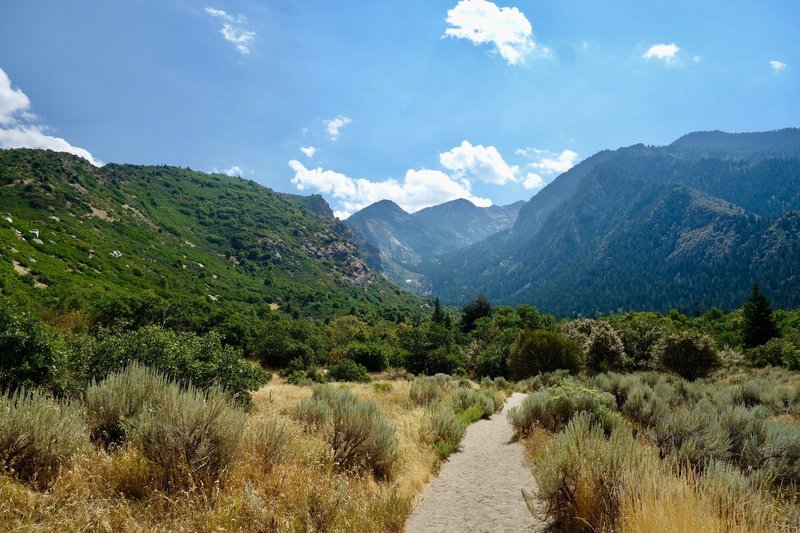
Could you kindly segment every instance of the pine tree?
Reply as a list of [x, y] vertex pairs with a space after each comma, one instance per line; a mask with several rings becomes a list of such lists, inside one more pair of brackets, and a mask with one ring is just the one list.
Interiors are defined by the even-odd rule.
[[480, 318], [491, 315], [492, 309], [491, 302], [485, 298], [486, 297], [480, 292], [473, 300], [463, 307], [462, 310], [461, 328], [464, 333], [470, 333], [475, 327], [475, 322]]
[[744, 326], [743, 336], [745, 347], [750, 348], [762, 345], [772, 338], [780, 336], [772, 313], [770, 301], [760, 290], [758, 284], [753, 283], [751, 295], [743, 306]]
[[433, 323], [441, 325], [445, 322], [445, 317], [442, 311], [440, 301], [438, 297], [436, 297], [434, 303], [434, 310], [431, 319]]

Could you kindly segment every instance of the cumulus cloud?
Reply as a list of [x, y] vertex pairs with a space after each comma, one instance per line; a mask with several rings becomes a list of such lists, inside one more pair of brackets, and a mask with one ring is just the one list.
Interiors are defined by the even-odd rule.
[[256, 33], [247, 29], [247, 18], [242, 15], [232, 15], [222, 10], [211, 7], [206, 7], [205, 12], [212, 17], [220, 19], [224, 22], [219, 32], [223, 35], [225, 40], [233, 44], [238, 52], [242, 55], [250, 55], [252, 43], [256, 37]]
[[517, 175], [520, 167], [508, 165], [494, 146], [473, 145], [465, 139], [460, 145], [447, 152], [441, 153], [439, 158], [441, 166], [453, 173], [457, 177], [477, 180], [486, 183], [501, 185], [518, 180]]
[[[784, 70], [787, 68], [787, 64], [778, 60], [771, 60], [770, 63], [770, 67], [773, 71], [774, 72], [779, 72]], [[0, 113], [2, 113], [2, 110], [0, 110]]]
[[[517, 65], [523, 63], [526, 57], [536, 49], [537, 45], [532, 38], [532, 24], [517, 7], [499, 7], [492, 2], [485, 0], [460, 0], [457, 5], [448, 11], [446, 21], [449, 27], [445, 29], [444, 36], [468, 40], [476, 45], [491, 44], [493, 53], [497, 53], [511, 65]], [[542, 54], [547, 55], [550, 51], [543, 47]]]
[[345, 116], [340, 115], [334, 118], [322, 121], [325, 123], [326, 129], [328, 135], [331, 140], [336, 141], [339, 137], [341, 128], [351, 123], [352, 121], [351, 119]]
[[96, 166], [101, 166], [102, 162], [94, 158], [88, 150], [74, 146], [64, 139], [47, 134], [47, 126], [35, 115], [31, 111], [31, 102], [21, 89], [13, 89], [9, 76], [0, 68], [0, 148], [25, 148], [48, 149], [61, 152], [68, 152], [83, 158]]
[[579, 158], [578, 154], [572, 150], [566, 149], [560, 152], [553, 152], [549, 150], [536, 148], [522, 148], [515, 151], [516, 154], [531, 160], [528, 164], [526, 168], [531, 169], [526, 175], [523, 181], [523, 186], [529, 189], [537, 189], [541, 188], [553, 177], [569, 170], [575, 165]]
[[316, 152], [316, 148], [313, 146], [302, 146], [304, 147], [300, 147], [300, 151], [309, 158], [313, 158], [313, 157]]
[[654, 59], [663, 61], [667, 65], [673, 65], [677, 63], [678, 59], [677, 55], [681, 48], [674, 43], [667, 44], [656, 44], [651, 46], [641, 57], [648, 60]]
[[414, 212], [424, 208], [455, 199], [464, 198], [479, 206], [485, 207], [491, 205], [491, 200], [472, 195], [468, 181], [454, 179], [441, 171], [425, 169], [407, 171], [402, 181], [391, 179], [383, 181], [373, 181], [361, 178], [353, 178], [341, 173], [320, 168], [309, 169], [297, 160], [292, 160], [288, 162], [295, 175], [291, 181], [301, 191], [310, 190], [331, 196], [339, 203], [335, 215], [344, 219], [351, 213], [382, 199], [390, 199], [409, 212]]
[[235, 177], [239, 177], [243, 175], [243, 172], [241, 167], [237, 165], [233, 166], [221, 172], [228, 176]]

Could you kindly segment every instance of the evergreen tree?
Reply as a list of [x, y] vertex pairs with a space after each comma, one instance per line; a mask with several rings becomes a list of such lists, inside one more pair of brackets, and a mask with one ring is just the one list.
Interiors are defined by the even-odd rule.
[[751, 295], [743, 306], [744, 326], [743, 337], [746, 348], [751, 348], [762, 345], [771, 339], [780, 336], [772, 313], [770, 301], [760, 290], [758, 284], [753, 283]]
[[480, 293], [472, 299], [473, 300], [463, 307], [462, 310], [461, 328], [464, 333], [468, 333], [475, 329], [475, 323], [478, 319], [486, 316], [490, 316], [492, 311], [491, 302], [485, 298], [484, 294]]
[[445, 321], [445, 317], [442, 311], [440, 301], [438, 297], [436, 297], [434, 303], [434, 310], [431, 319], [435, 324], [443, 325]]

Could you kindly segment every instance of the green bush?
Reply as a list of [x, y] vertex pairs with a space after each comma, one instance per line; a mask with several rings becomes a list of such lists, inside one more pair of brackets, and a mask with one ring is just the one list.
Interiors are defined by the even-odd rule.
[[653, 427], [669, 410], [669, 405], [649, 386], [642, 383], [631, 388], [622, 406], [621, 411], [637, 423], [645, 427]]
[[383, 345], [373, 342], [368, 343], [357, 341], [353, 341], [347, 345], [346, 350], [348, 358], [365, 367], [368, 371], [375, 372], [383, 371], [388, 366], [388, 351]]
[[511, 348], [507, 364], [511, 378], [517, 380], [525, 379], [537, 374], [563, 369], [576, 373], [583, 367], [583, 352], [581, 346], [574, 341], [560, 334], [542, 330], [523, 330], [515, 341]]
[[412, 402], [417, 405], [428, 405], [441, 399], [445, 393], [443, 386], [434, 377], [420, 376], [414, 380], [410, 388], [409, 395]]
[[458, 450], [465, 433], [467, 424], [460, 420], [451, 408], [438, 402], [428, 406], [422, 420], [420, 430], [420, 437], [422, 442], [433, 446], [441, 460]]
[[396, 439], [394, 426], [387, 421], [374, 402], [360, 400], [347, 390], [327, 385], [322, 385], [315, 388], [311, 398], [301, 402], [294, 408], [294, 415], [308, 427], [315, 427], [332, 448], [334, 464], [342, 472], [367, 470], [371, 472], [376, 479], [386, 479], [390, 477], [393, 466], [400, 454]]
[[566, 323], [562, 328], [564, 334], [584, 347], [587, 368], [594, 372], [606, 372], [610, 370], [620, 370], [628, 366], [628, 362], [623, 343], [611, 325], [606, 321], [581, 319]]
[[629, 472], [635, 472], [646, 458], [645, 452], [639, 446], [629, 430], [623, 427], [614, 428], [607, 440], [602, 427], [593, 423], [591, 415], [582, 412], [570, 421], [563, 433], [557, 436], [533, 466], [533, 472], [539, 486], [538, 496], [545, 504], [545, 511], [558, 531], [613, 531], [620, 517], [620, 500]]
[[193, 333], [181, 333], [150, 326], [131, 332], [116, 333], [105, 331], [92, 338], [86, 338], [78, 345], [74, 347], [72, 356], [87, 384], [100, 381], [113, 372], [122, 371], [129, 363], [136, 361], [162, 373], [185, 386], [189, 384], [202, 389], [219, 386], [234, 397], [239, 404], [247, 404], [250, 400], [250, 391], [254, 391], [269, 380], [270, 375], [258, 367], [241, 358], [241, 352], [229, 346], [222, 345], [219, 334], [198, 335]]
[[291, 452], [290, 443], [291, 436], [285, 422], [279, 421], [273, 418], [262, 422], [249, 434], [250, 444], [251, 449], [263, 466], [265, 471], [269, 471], [276, 466], [284, 462], [289, 456]]
[[37, 318], [28, 313], [15, 310], [5, 298], [0, 298], [0, 388], [11, 390], [20, 387], [42, 386], [60, 394], [73, 386], [67, 382], [69, 377], [66, 367], [66, 353], [63, 341], [58, 333], [45, 325]]
[[118, 445], [126, 441], [126, 429], [148, 405], [158, 405], [165, 397], [170, 386], [170, 381], [161, 374], [134, 361], [120, 373], [113, 373], [99, 383], [92, 384], [86, 391], [86, 404], [87, 422], [92, 440], [105, 446]]
[[370, 382], [370, 377], [365, 367], [350, 359], [345, 358], [329, 368], [327, 376], [331, 381]]
[[450, 397], [450, 402], [453, 408], [457, 412], [464, 412], [475, 406], [477, 407], [476, 411], [477, 419], [484, 418], [489, 418], [496, 410], [498, 406], [495, 397], [486, 391], [473, 389], [460, 388], [453, 391]]
[[610, 394], [587, 388], [573, 381], [565, 380], [562, 384], [537, 391], [528, 395], [519, 406], [514, 407], [508, 412], [507, 417], [518, 437], [526, 437], [533, 428], [537, 424], [551, 431], [559, 431], [565, 427], [573, 417], [580, 413], [588, 413], [595, 424], [599, 423], [609, 434], [614, 427], [622, 424], [619, 414], [614, 412], [615, 400]]
[[373, 384], [373, 389], [377, 392], [390, 392], [394, 389], [392, 383], [386, 382], [376, 382], [374, 383]]
[[714, 460], [725, 460], [732, 445], [729, 437], [718, 422], [715, 409], [709, 401], [703, 401], [690, 410], [681, 410], [668, 413], [659, 419], [654, 428], [654, 439], [663, 458], [671, 455], [681, 464], [687, 464], [697, 470], [701, 470], [707, 462]]
[[159, 468], [164, 487], [169, 490], [181, 490], [197, 485], [205, 485], [218, 479], [226, 472], [240, 454], [245, 420], [244, 413], [230, 404], [226, 394], [217, 387], [204, 391], [192, 387], [183, 389], [171, 384], [164, 397], [164, 401], [150, 406], [139, 414], [128, 433], [129, 440], [145, 457]]
[[0, 395], [0, 466], [3, 472], [40, 488], [45, 488], [54, 480], [61, 468], [69, 464], [74, 456], [88, 449], [89, 443], [88, 436], [81, 411], [76, 404], [69, 402], [57, 403], [48, 398], [40, 391], [19, 389], [14, 393]]
[[691, 380], [707, 376], [720, 367], [721, 363], [716, 345], [712, 339], [706, 335], [695, 333], [690, 330], [665, 336], [653, 348], [655, 357], [664, 368], [677, 374], [686, 379]]

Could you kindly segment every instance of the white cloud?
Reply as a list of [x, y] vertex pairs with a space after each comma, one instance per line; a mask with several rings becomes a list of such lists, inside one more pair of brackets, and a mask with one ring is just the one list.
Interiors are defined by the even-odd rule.
[[241, 167], [237, 165], [233, 166], [221, 172], [228, 176], [235, 177], [239, 177], [243, 175], [243, 172]]
[[566, 149], [559, 153], [544, 149], [532, 148], [523, 148], [516, 150], [516, 154], [532, 161], [526, 166], [530, 170], [525, 176], [522, 183], [526, 189], [540, 189], [555, 176], [569, 170], [575, 165], [579, 158], [578, 154], [572, 150]]
[[331, 140], [336, 141], [339, 137], [341, 128], [351, 123], [352, 121], [351, 119], [345, 116], [340, 115], [332, 119], [324, 120], [326, 126], [326, 130]]
[[641, 57], [648, 60], [655, 59], [663, 61], [667, 65], [675, 65], [678, 61], [677, 55], [681, 49], [674, 42], [669, 44], [656, 44], [651, 46]]
[[309, 158], [313, 158], [314, 154], [315, 154], [317, 149], [313, 146], [302, 146], [304, 147], [300, 147], [300, 151]]
[[414, 212], [420, 209], [463, 197], [479, 206], [485, 207], [491, 205], [491, 200], [472, 195], [468, 181], [455, 180], [440, 170], [407, 170], [402, 182], [392, 179], [378, 182], [360, 178], [353, 178], [337, 172], [320, 168], [308, 169], [297, 160], [290, 160], [289, 165], [296, 175], [291, 181], [301, 191], [310, 190], [329, 195], [338, 201], [337, 212], [344, 217], [366, 206], [383, 199], [390, 199], [409, 212]]
[[503, 185], [508, 182], [517, 181], [517, 175], [520, 167], [508, 165], [494, 146], [473, 145], [464, 139], [460, 145], [447, 152], [441, 153], [439, 157], [441, 166], [452, 172], [455, 177], [473, 179], [490, 184]]
[[[448, 10], [446, 21], [449, 26], [444, 32], [444, 36], [470, 40], [474, 44], [493, 44], [493, 53], [499, 53], [511, 66], [523, 63], [525, 59], [538, 46], [532, 39], [532, 24], [517, 7], [499, 7], [492, 2], [485, 0], [460, 0], [454, 8]], [[549, 54], [549, 49], [543, 48], [541, 52], [544, 56]]]
[[779, 72], [784, 70], [787, 68], [787, 64], [784, 63], [778, 60], [771, 60], [770, 63], [770, 68], [775, 72]]
[[235, 45], [237, 51], [243, 55], [249, 55], [251, 52], [251, 46], [256, 36], [256, 32], [246, 29], [247, 18], [242, 15], [231, 15], [222, 10], [211, 7], [206, 7], [204, 11], [212, 17], [222, 19], [224, 22], [220, 32], [223, 36], [225, 40]]
[[524, 188], [530, 190], [537, 190], [542, 188], [545, 186], [545, 182], [543, 178], [538, 174], [529, 171], [522, 183]]
[[74, 146], [64, 139], [46, 134], [47, 128], [31, 111], [31, 103], [27, 96], [19, 89], [12, 88], [10, 77], [0, 68], [0, 148], [25, 148], [48, 149], [61, 152], [71, 153], [87, 160], [95, 166], [101, 166], [102, 162], [94, 158], [88, 150]]

